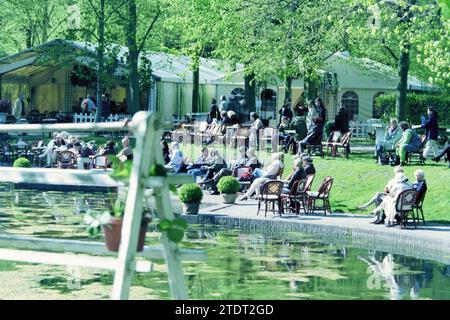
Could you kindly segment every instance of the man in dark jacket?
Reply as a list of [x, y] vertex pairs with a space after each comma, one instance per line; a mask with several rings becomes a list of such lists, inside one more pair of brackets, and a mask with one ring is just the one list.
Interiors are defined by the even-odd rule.
[[423, 151], [423, 157], [426, 158], [433, 154], [433, 157], [435, 157], [439, 154], [439, 150], [437, 146], [438, 132], [439, 128], [438, 123], [438, 118], [437, 113], [434, 108], [428, 107], [427, 111], [428, 119], [426, 117], [422, 117], [422, 121], [421, 128], [426, 128], [426, 143], [425, 147]]
[[416, 182], [413, 183], [413, 189], [417, 191], [418, 193], [416, 200], [416, 203], [418, 203], [418, 201], [423, 199], [427, 190], [427, 187], [426, 182], [424, 178], [425, 175], [423, 171], [419, 169], [415, 171]]
[[219, 108], [218, 107], [216, 103], [216, 99], [213, 98], [211, 102], [210, 108], [208, 116], [208, 123], [210, 123], [215, 119], [219, 120], [220, 118]]
[[304, 148], [308, 145], [316, 145], [321, 143], [321, 137], [323, 137], [323, 126], [321, 122], [322, 121], [320, 117], [317, 117], [313, 118], [313, 125], [311, 125], [310, 129], [307, 134], [307, 135], [304, 139], [299, 142], [298, 155], [299, 155], [303, 152]]

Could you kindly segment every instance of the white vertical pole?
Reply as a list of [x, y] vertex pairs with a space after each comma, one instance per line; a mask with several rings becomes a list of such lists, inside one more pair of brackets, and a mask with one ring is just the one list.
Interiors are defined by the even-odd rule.
[[133, 127], [136, 138], [136, 147], [134, 150], [133, 165], [129, 181], [129, 186], [124, 215], [118, 259], [118, 266], [115, 274], [113, 286], [112, 299], [119, 300], [123, 300], [128, 299], [129, 292], [135, 267], [135, 257], [142, 217], [142, 207], [144, 195], [142, 183], [142, 179], [146, 177], [150, 166], [150, 157], [143, 152], [150, 150], [151, 140], [151, 126], [154, 115], [144, 112], [138, 112], [133, 118], [136, 127]]

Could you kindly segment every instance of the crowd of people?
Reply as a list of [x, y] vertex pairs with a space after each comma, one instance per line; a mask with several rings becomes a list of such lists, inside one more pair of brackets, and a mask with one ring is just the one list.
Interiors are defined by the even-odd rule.
[[92, 167], [94, 158], [100, 156], [116, 156], [120, 161], [132, 160], [133, 154], [130, 144], [129, 137], [125, 136], [122, 140], [122, 149], [117, 153], [117, 147], [115, 142], [110, 140], [103, 146], [99, 148], [94, 141], [84, 142], [80, 136], [73, 136], [66, 132], [54, 132], [51, 139], [45, 147], [42, 153], [38, 157], [43, 160], [45, 160], [45, 167], [53, 167], [57, 165], [59, 160], [59, 154], [63, 151], [70, 151], [73, 155], [78, 169], [87, 169]]

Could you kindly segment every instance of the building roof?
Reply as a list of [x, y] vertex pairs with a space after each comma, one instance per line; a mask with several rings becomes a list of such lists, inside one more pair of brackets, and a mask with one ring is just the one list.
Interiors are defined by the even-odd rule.
[[[44, 65], [37, 60], [48, 48], [62, 46], [73, 50], [73, 52], [79, 52], [73, 57], [76, 62], [97, 69], [97, 64], [95, 56], [96, 52], [96, 45], [83, 42], [57, 39], [36, 47], [31, 48], [16, 54], [0, 59], [0, 74], [7, 74], [12, 77], [28, 77], [46, 70], [50, 67], [56, 67], [60, 64], [56, 61], [47, 61]], [[140, 57], [142, 62], [143, 57], [151, 62], [153, 70], [152, 75], [164, 81], [175, 82], [183, 82], [192, 83], [191, 58], [186, 56], [177, 56], [165, 53], [157, 52], [143, 52]], [[200, 83], [210, 83], [217, 78], [224, 76], [225, 71], [218, 61], [210, 59], [200, 58]], [[116, 52], [118, 62], [115, 74], [119, 76], [125, 74], [126, 70], [126, 59], [128, 52], [128, 48], [124, 46], [114, 45], [107, 50]]]

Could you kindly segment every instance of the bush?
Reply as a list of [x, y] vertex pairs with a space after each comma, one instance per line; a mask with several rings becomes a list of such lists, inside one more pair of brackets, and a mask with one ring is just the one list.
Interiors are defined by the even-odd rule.
[[201, 188], [196, 184], [186, 184], [181, 187], [179, 191], [179, 197], [182, 202], [185, 203], [189, 204], [194, 203], [200, 203], [203, 197], [203, 193]]
[[[438, 113], [440, 126], [446, 127], [450, 125], [450, 114], [448, 111], [450, 108], [450, 95], [445, 95], [423, 94], [407, 93], [407, 108], [405, 116], [407, 121], [413, 124], [421, 124], [421, 115], [426, 115], [426, 110], [428, 106], [434, 106]], [[396, 99], [395, 94], [390, 94], [388, 95], [382, 95], [376, 98], [375, 107], [376, 105], [376, 113], [384, 122], [388, 122], [390, 117], [395, 117], [395, 107]]]
[[13, 167], [26, 168], [32, 168], [30, 160], [26, 158], [21, 157], [17, 159], [16, 159], [13, 164]]
[[230, 176], [226, 176], [221, 178], [218, 183], [217, 186], [219, 192], [225, 194], [233, 194], [238, 192], [240, 188], [240, 184], [239, 183], [235, 178]]

